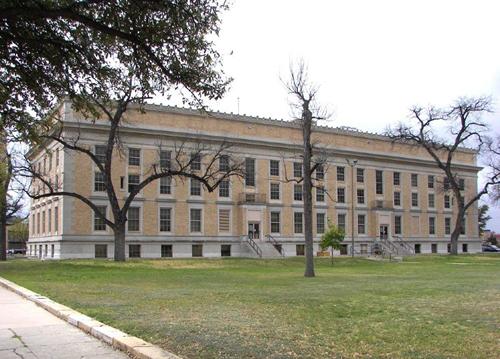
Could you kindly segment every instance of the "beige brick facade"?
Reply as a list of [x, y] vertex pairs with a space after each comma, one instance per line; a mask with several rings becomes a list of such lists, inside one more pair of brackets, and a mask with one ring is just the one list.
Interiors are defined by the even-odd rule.
[[[296, 255], [297, 245], [303, 244], [303, 235], [294, 226], [294, 212], [302, 212], [302, 202], [294, 200], [294, 183], [285, 180], [293, 175], [293, 162], [300, 161], [301, 130], [290, 122], [219, 113], [202, 114], [193, 110], [148, 105], [144, 114], [133, 109], [128, 112], [126, 124], [121, 131], [124, 153], [115, 152], [112, 175], [114, 185], [121, 200], [127, 196], [128, 175], [139, 175], [142, 179], [159, 160], [159, 148], [173, 150], [181, 143], [193, 146], [197, 143], [216, 144], [226, 141], [233, 145], [230, 150], [235, 157], [255, 159], [255, 187], [246, 186], [243, 178], [231, 179], [229, 199], [202, 189], [202, 196], [190, 196], [190, 179], [172, 178], [171, 194], [161, 194], [159, 180], [146, 187], [132, 205], [139, 208], [139, 230], [128, 232], [127, 243], [141, 245], [141, 257], [161, 257], [161, 245], [172, 245], [172, 256], [190, 257], [193, 243], [203, 244], [203, 256], [221, 256], [221, 245], [231, 246], [231, 255], [252, 255], [245, 243], [249, 222], [259, 224], [259, 243], [270, 234], [282, 245], [286, 255]], [[320, 238], [316, 213], [325, 213], [324, 220], [336, 223], [345, 215], [346, 245], [351, 243], [352, 204], [351, 199], [354, 190], [355, 248], [358, 252], [367, 248], [380, 236], [381, 226], [387, 226], [388, 238], [399, 237], [412, 246], [419, 245], [421, 252], [445, 252], [449, 236], [445, 231], [445, 218], [450, 218], [453, 227], [454, 205], [444, 209], [445, 194], [441, 187], [443, 176], [422, 148], [392, 143], [383, 136], [349, 130], [318, 127], [312, 137], [319, 150], [327, 156], [324, 184], [327, 191], [323, 202], [317, 202], [313, 193], [315, 240]], [[107, 254], [112, 255], [112, 236], [110, 230], [96, 230], [92, 211], [83, 203], [69, 196], [33, 201], [30, 219], [30, 237], [28, 248], [33, 256], [61, 258], [76, 257], [95, 257], [95, 243], [108, 245]], [[107, 206], [105, 193], [94, 190], [95, 165], [83, 154], [62, 150], [57, 143], [50, 143], [46, 150], [33, 152], [32, 161], [55, 182], [56, 175], [64, 190], [76, 191], [100, 205]], [[106, 122], [98, 120], [93, 125], [72, 111], [69, 103], [61, 107], [67, 137], [79, 130], [80, 143], [92, 150], [106, 141]], [[464, 193], [466, 199], [476, 193], [478, 167], [474, 151], [464, 150], [456, 156], [456, 169], [465, 184]], [[461, 238], [461, 250], [480, 251], [477, 223], [477, 205], [468, 210], [465, 233]], [[160, 208], [170, 208], [170, 232], [160, 231]], [[190, 231], [192, 209], [202, 211], [201, 232]], [[140, 166], [128, 165], [128, 148], [140, 149]], [[229, 231], [220, 229], [220, 210], [230, 210]], [[270, 183], [280, 184], [280, 200], [270, 199]], [[279, 231], [271, 233], [271, 212], [279, 212]], [[279, 176], [271, 176], [270, 160], [279, 161]], [[381, 195], [376, 193], [377, 171], [382, 171]], [[242, 200], [247, 193], [255, 193], [258, 201]], [[364, 190], [364, 203], [358, 203], [358, 190]], [[400, 192], [400, 206], [395, 203], [394, 192]], [[365, 218], [364, 234], [359, 222], [360, 214]], [[434, 188], [429, 188], [428, 177], [434, 175]], [[412, 186], [412, 173], [417, 175], [417, 186]], [[412, 206], [412, 196], [418, 196], [418, 205]], [[400, 232], [396, 227], [397, 216], [401, 219]], [[347, 161], [358, 161], [352, 170]], [[395, 171], [400, 177], [399, 184], [395, 185]], [[357, 170], [363, 170], [363, 177], [358, 179]], [[434, 207], [429, 201], [429, 194], [434, 197]], [[428, 226], [434, 220], [434, 231]], [[338, 195], [344, 193], [344, 202]], [[108, 205], [107, 214], [112, 216]]]

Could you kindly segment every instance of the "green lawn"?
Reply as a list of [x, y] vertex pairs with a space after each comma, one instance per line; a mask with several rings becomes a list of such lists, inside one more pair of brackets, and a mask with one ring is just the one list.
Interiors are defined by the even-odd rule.
[[500, 351], [500, 256], [427, 256], [408, 258], [402, 263], [377, 262], [361, 259], [338, 258], [332, 268], [329, 259], [316, 259], [317, 278], [309, 279], [303, 277], [303, 259], [269, 260], [235, 259], [211, 260], [141, 260], [118, 264], [108, 261], [81, 260], [44, 262], [21, 260], [0, 263], [0, 275], [115, 327], [154, 343], [187, 358], [498, 358]]

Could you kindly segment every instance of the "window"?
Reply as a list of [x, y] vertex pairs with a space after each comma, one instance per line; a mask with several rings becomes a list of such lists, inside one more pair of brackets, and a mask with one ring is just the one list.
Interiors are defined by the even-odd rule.
[[171, 166], [171, 151], [161, 150], [160, 153], [160, 165], [161, 169], [166, 170], [170, 170]]
[[219, 209], [219, 216], [218, 220], [219, 224], [219, 232], [230, 232], [230, 217], [231, 213], [230, 209]]
[[270, 199], [273, 200], [279, 200], [280, 198], [280, 183], [271, 183], [270, 186]]
[[402, 217], [400, 216], [396, 216], [394, 217], [395, 221], [395, 234], [397, 235], [401, 235], [402, 233]]
[[428, 187], [429, 189], [433, 189], [434, 187], [434, 176], [432, 175], [428, 175]]
[[190, 209], [190, 232], [201, 232], [202, 224], [202, 210], [200, 209]]
[[57, 205], [54, 209], [54, 229], [55, 233], [57, 233], [59, 228], [59, 214], [58, 207]]
[[316, 173], [316, 179], [319, 180], [324, 180], [324, 166], [322, 164], [318, 164], [315, 171]]
[[377, 170], [376, 173], [376, 194], [383, 194], [383, 171], [379, 170]]
[[192, 257], [202, 257], [203, 255], [203, 245], [199, 244], [193, 244], [192, 247]]
[[171, 194], [171, 177], [161, 177], [159, 183], [160, 181], [160, 194]]
[[303, 213], [301, 212], [294, 212], [294, 233], [298, 234], [303, 233]]
[[443, 184], [444, 188], [445, 191], [449, 190], [450, 186], [450, 183], [449, 178], [445, 177], [443, 180]]
[[124, 176], [120, 176], [120, 189], [123, 190], [124, 188]]
[[231, 245], [226, 244], [222, 244], [224, 245], [221, 245], [221, 257], [230, 257], [231, 255]]
[[[105, 163], [106, 159], [107, 146], [103, 145], [96, 145], [95, 148], [95, 156], [99, 163]], [[56, 162], [57, 164], [57, 160], [58, 156], [56, 156]]]
[[230, 163], [229, 156], [227, 155], [221, 155], [219, 159], [219, 171], [224, 172], [228, 172], [230, 169]]
[[466, 219], [464, 216], [462, 223], [461, 231], [460, 234], [465, 235], [466, 233]]
[[463, 253], [467, 253], [468, 251], [468, 244], [464, 243], [462, 245], [462, 251]]
[[451, 234], [451, 218], [447, 217], [445, 217], [445, 234], [447, 235]]
[[190, 164], [190, 169], [194, 171], [201, 170], [201, 158], [200, 153], [196, 152], [197, 153], [191, 153]]
[[59, 166], [60, 160], [60, 151], [58, 147], [56, 150], [55, 162], [56, 160], [56, 167]]
[[412, 173], [411, 176], [411, 186], [414, 187], [418, 187], [418, 174]]
[[[105, 220], [94, 212], [94, 231], [106, 231], [106, 225]], [[97, 206], [98, 211], [102, 216], [106, 216], [107, 208], [106, 206]]]
[[255, 185], [255, 159], [251, 158], [245, 158], [245, 185], [247, 186], [254, 187]]
[[201, 182], [198, 180], [194, 178], [191, 178], [190, 181], [190, 195], [193, 196], [201, 196]]
[[140, 176], [138, 175], [133, 175], [129, 174], [128, 177], [128, 192], [131, 193], [137, 189], [140, 182]]
[[95, 258], [107, 258], [107, 245], [105, 244], [96, 244], [95, 247]]
[[277, 160], [270, 160], [270, 167], [269, 172], [270, 170], [270, 176], [280, 176], [280, 172], [279, 169], [280, 162]]
[[366, 223], [365, 225], [366, 216], [364, 215], [359, 215], [357, 216], [358, 222], [357, 221], [358, 229], [358, 234], [365, 234], [366, 232]]
[[345, 188], [337, 188], [337, 203], [345, 203]]
[[173, 246], [169, 244], [170, 245], [161, 245], [161, 257], [164, 258], [173, 257]]
[[42, 211], [42, 233], [45, 233], [46, 231], [46, 218], [45, 211]]
[[136, 244], [130, 244], [129, 247], [129, 258], [140, 258], [141, 256], [141, 246]]
[[414, 250], [415, 254], [417, 254], [421, 253], [421, 244], [415, 244], [414, 246]]
[[51, 244], [51, 258], [54, 258], [55, 246], [54, 244]]
[[105, 178], [104, 173], [100, 172], [95, 172], [94, 177], [94, 192], [105, 192], [106, 190]]
[[337, 169], [337, 181], [344, 181], [345, 179], [345, 167], [342, 167], [338, 166]]
[[302, 185], [300, 184], [295, 184], [294, 187], [294, 201], [302, 201], [303, 199], [303, 192]]
[[40, 231], [40, 223], [41, 225], [40, 218], [40, 214], [41, 216], [40, 212], [38, 213], [37, 214], [37, 234], [38, 234], [42, 233]]
[[398, 186], [400, 185], [400, 172], [394, 172], [393, 175], [393, 185]]
[[294, 162], [293, 165], [293, 169], [294, 177], [302, 178], [302, 163], [298, 162]]
[[437, 253], [437, 245], [436, 243], [432, 243], [431, 246], [431, 252], [433, 253]]
[[444, 208], [449, 209], [451, 208], [450, 197], [449, 195], [444, 195]]
[[412, 192], [412, 206], [414, 207], [418, 207], [419, 203], [418, 205], [418, 193], [416, 192]]
[[270, 227], [271, 233], [280, 233], [280, 221], [281, 213], [278, 211], [272, 211], [274, 212], [270, 212]]
[[171, 232], [171, 227], [172, 215], [171, 217], [172, 212], [171, 208], [160, 208], [160, 216], [159, 220], [160, 224], [160, 232]]
[[394, 206], [401, 206], [401, 193], [399, 191], [395, 191], [394, 194]]
[[48, 226], [48, 233], [51, 233], [52, 231], [52, 211], [49, 207], [48, 212], [48, 220], [47, 218]]
[[356, 174], [357, 182], [360, 183], [364, 183], [364, 169], [358, 168], [357, 169]]
[[462, 178], [461, 178], [458, 180], [459, 184], [458, 182], [459, 188], [460, 190], [464, 190], [465, 188], [465, 180]]
[[433, 193], [429, 193], [428, 196], [428, 207], [433, 208], [435, 207], [435, 195]]
[[429, 217], [429, 235], [435, 235], [435, 217]]
[[316, 213], [316, 224], [317, 234], [323, 234], [325, 231], [325, 213]]
[[223, 197], [226, 198], [230, 197], [230, 185], [229, 180], [224, 180], [219, 183], [219, 197]]
[[316, 187], [316, 201], [319, 202], [324, 202], [325, 200], [325, 191], [323, 186], [320, 186]]
[[53, 160], [52, 153], [49, 153], [48, 157], [49, 167], [49, 171], [53, 170], [52, 169], [52, 164]]
[[345, 232], [346, 226], [346, 215], [344, 214], [338, 214], [337, 217], [337, 224], [338, 228], [344, 230]]
[[360, 204], [364, 204], [365, 202], [365, 198], [364, 189], [357, 189], [357, 203]]
[[299, 256], [304, 256], [305, 254], [305, 245], [301, 244], [297, 244], [296, 247], [296, 255]]
[[140, 149], [134, 148], [129, 148], [129, 152], [128, 163], [130, 166], [140, 166], [141, 160], [140, 162], [141, 153]]
[[35, 227], [36, 229], [35, 224], [36, 224], [35, 221], [35, 214], [34, 214], [32, 215], [31, 216], [31, 235], [34, 235], [35, 233]]
[[139, 231], [140, 229], [140, 208], [138, 207], [130, 207], [128, 211], [128, 216], [127, 220], [128, 226], [128, 231]]

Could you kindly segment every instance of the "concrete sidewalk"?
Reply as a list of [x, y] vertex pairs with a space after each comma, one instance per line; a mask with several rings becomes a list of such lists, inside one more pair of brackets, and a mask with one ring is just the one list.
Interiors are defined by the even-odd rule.
[[80, 359], [95, 358], [124, 359], [129, 357], [123, 353], [115, 350], [110, 346], [86, 334], [77, 328], [58, 318], [31, 302], [0, 286], [0, 358], [5, 359], [16, 358], [33, 359], [31, 358], [46, 359], [50, 358], [59, 359]]

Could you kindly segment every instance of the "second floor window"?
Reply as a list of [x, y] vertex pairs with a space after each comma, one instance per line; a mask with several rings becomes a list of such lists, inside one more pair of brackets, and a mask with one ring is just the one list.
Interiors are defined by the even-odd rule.
[[230, 193], [229, 184], [230, 186], [229, 180], [224, 180], [219, 183], [219, 197], [223, 197], [225, 198], [230, 197]]
[[171, 208], [160, 208], [160, 232], [171, 232]]
[[320, 186], [316, 187], [316, 202], [324, 202], [325, 200], [325, 192], [324, 187]]
[[199, 180], [192, 178], [190, 182], [190, 195], [193, 196], [201, 196], [201, 183]]
[[338, 228], [343, 230], [344, 232], [346, 228], [346, 215], [344, 214], [338, 214], [337, 217], [337, 224]]
[[395, 221], [395, 231], [394, 229], [395, 234], [402, 234], [402, 217], [400, 216], [396, 216], [394, 217]]
[[160, 181], [160, 194], [171, 194], [171, 177], [161, 177], [159, 183]]
[[190, 209], [190, 232], [201, 232], [202, 224], [202, 210], [200, 209], [192, 209], [194, 208]]
[[299, 234], [303, 233], [303, 213], [301, 212], [294, 212], [294, 232], [295, 234]]
[[280, 221], [281, 213], [278, 211], [274, 211], [270, 213], [270, 227], [271, 233], [280, 233]]
[[337, 181], [344, 181], [345, 179], [345, 167], [342, 167], [338, 166], [337, 169]]
[[166, 170], [170, 170], [171, 166], [171, 151], [167, 151], [163, 150], [161, 151], [160, 152], [160, 165], [161, 169]]
[[140, 182], [140, 176], [138, 175], [128, 175], [128, 192], [131, 193], [137, 188]]
[[294, 187], [294, 201], [302, 201], [303, 199], [303, 190], [302, 185], [298, 184], [295, 184]]
[[461, 177], [458, 181], [459, 188], [460, 190], [464, 190], [465, 188], [465, 180], [462, 178]]
[[280, 183], [271, 183], [270, 186], [270, 199], [273, 200], [280, 200]]
[[270, 166], [269, 171], [270, 176], [280, 176], [279, 165], [280, 164], [279, 160], [270, 160], [269, 164]]
[[435, 195], [433, 193], [429, 193], [428, 196], [428, 207], [433, 208], [435, 207]]
[[451, 208], [451, 204], [450, 197], [449, 195], [444, 195], [444, 207], [445, 209], [449, 209]]
[[447, 217], [445, 217], [445, 234], [447, 235], [451, 234], [451, 218]]
[[401, 206], [401, 193], [399, 191], [395, 191], [394, 194], [394, 206]]
[[364, 169], [358, 168], [357, 168], [356, 172], [357, 182], [360, 183], [364, 183]]
[[430, 235], [434, 235], [435, 233], [435, 217], [429, 217], [429, 233]]
[[357, 203], [360, 204], [364, 204], [365, 202], [365, 198], [364, 189], [357, 189]]
[[412, 192], [412, 206], [414, 207], [418, 207], [419, 203], [418, 198], [418, 193], [414, 192]]
[[319, 180], [324, 180], [324, 166], [322, 164], [318, 164], [315, 171], [316, 173], [316, 179]]
[[323, 234], [325, 231], [325, 213], [317, 213], [316, 216], [316, 226], [317, 234]]
[[345, 203], [345, 188], [337, 188], [337, 202], [340, 203]]
[[379, 170], [377, 170], [376, 173], [376, 194], [383, 194], [383, 171]]
[[141, 162], [141, 150], [137, 148], [129, 148], [128, 164], [131, 166], [140, 166]]
[[366, 222], [366, 216], [364, 215], [358, 215], [358, 234], [365, 234], [366, 232], [366, 225], [365, 220]]
[[97, 192], [104, 192], [106, 191], [105, 178], [104, 174], [101, 172], [95, 172], [94, 179], [94, 191]]
[[294, 162], [293, 165], [293, 171], [294, 177], [301, 178], [302, 178], [302, 163], [298, 162]]
[[245, 185], [250, 187], [254, 187], [255, 185], [255, 159], [253, 158], [245, 158]]

